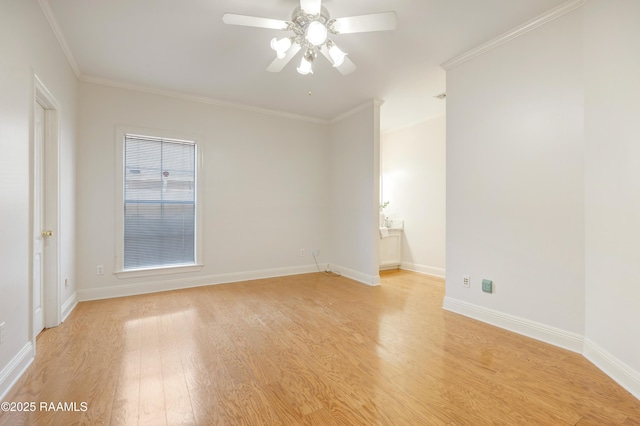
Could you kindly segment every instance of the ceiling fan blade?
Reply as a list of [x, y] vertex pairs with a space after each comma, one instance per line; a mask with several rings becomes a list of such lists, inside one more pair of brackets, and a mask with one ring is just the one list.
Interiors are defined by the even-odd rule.
[[[347, 75], [353, 72], [357, 68], [355, 64], [350, 60], [348, 56], [345, 56], [343, 63], [337, 67], [333, 66], [343, 75]], [[329, 53], [329, 49], [324, 44], [320, 50], [323, 55], [329, 62], [333, 64], [333, 61]]]
[[300, 0], [300, 6], [303, 11], [308, 14], [315, 15], [320, 13], [321, 9], [321, 0]]
[[280, 72], [294, 57], [301, 49], [300, 45], [294, 43], [287, 52], [283, 59], [277, 58], [268, 66], [267, 71], [270, 72]]
[[395, 30], [397, 25], [397, 16], [395, 12], [383, 12], [381, 13], [355, 16], [336, 19], [333, 28], [337, 33], [342, 34], [379, 31]]
[[249, 16], [229, 13], [225, 13], [223, 16], [223, 21], [225, 24], [245, 26], [271, 29], [286, 30], [288, 26], [287, 21], [278, 20], [267, 18]]

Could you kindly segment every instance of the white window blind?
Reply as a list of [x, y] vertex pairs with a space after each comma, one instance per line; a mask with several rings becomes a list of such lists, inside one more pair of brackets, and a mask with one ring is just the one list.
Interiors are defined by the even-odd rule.
[[123, 199], [124, 231], [123, 270], [130, 270], [179, 265], [195, 265], [196, 191], [196, 147], [195, 142], [164, 139], [136, 135], [126, 134], [124, 144], [124, 183]]

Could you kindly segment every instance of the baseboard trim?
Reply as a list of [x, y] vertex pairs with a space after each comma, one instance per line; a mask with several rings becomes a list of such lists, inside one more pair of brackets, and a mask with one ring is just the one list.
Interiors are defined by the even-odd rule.
[[446, 273], [445, 269], [417, 264], [409, 262], [401, 262], [400, 269], [406, 270], [423, 274], [440, 278], [446, 278]]
[[590, 339], [585, 337], [583, 355], [592, 363], [615, 381], [632, 394], [635, 398], [640, 400], [640, 372], [636, 371]]
[[118, 285], [116, 286], [88, 289], [83, 289], [78, 291], [78, 301], [84, 301], [97, 300], [152, 293], [212, 285], [225, 284], [244, 281], [318, 272], [316, 264], [302, 266], [270, 269], [205, 276], [190, 278], [173, 279], [169, 280]]
[[345, 277], [359, 282], [371, 286], [378, 286], [381, 284], [381, 280], [379, 274], [374, 276], [365, 274], [361, 272], [357, 271], [341, 266], [336, 265], [332, 265], [331, 268], [332, 271], [336, 272]]
[[28, 342], [23, 347], [5, 367], [0, 372], [0, 401], [3, 401], [8, 392], [24, 373], [34, 360], [35, 353], [34, 352], [34, 348], [32, 342]]
[[74, 310], [78, 303], [78, 293], [74, 292], [64, 303], [62, 306], [62, 320], [60, 321], [64, 322], [73, 310]]
[[466, 316], [504, 329], [559, 347], [578, 353], [582, 354], [584, 341], [583, 336], [547, 325], [508, 314], [473, 304], [448, 297], [444, 298], [443, 309]]

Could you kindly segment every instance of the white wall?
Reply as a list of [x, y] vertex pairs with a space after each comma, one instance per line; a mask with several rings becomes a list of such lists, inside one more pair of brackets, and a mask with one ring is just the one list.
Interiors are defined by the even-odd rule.
[[[448, 307], [467, 308], [476, 313], [489, 311], [525, 319], [529, 322], [558, 330], [567, 337], [581, 336], [584, 331], [584, 181], [582, 39], [582, 9], [565, 15], [447, 71], [447, 273], [446, 294]], [[481, 279], [494, 280], [494, 294], [488, 294], [481, 291]], [[463, 274], [471, 275], [471, 288], [462, 287]]]
[[634, 386], [636, 397], [640, 398], [640, 246], [637, 239], [640, 234], [640, 52], [640, 2], [633, 0], [591, 0], [585, 7], [585, 104], [586, 252], [586, 335], [589, 352], [587, 356], [606, 369], [606, 358], [607, 354], [620, 361], [621, 368], [606, 370], [620, 380], [626, 380], [630, 387]]
[[61, 296], [63, 302], [74, 296], [76, 282], [74, 274], [75, 264], [74, 204], [76, 100], [77, 82], [36, 0], [5, 0], [0, 7], [0, 105], [0, 212], [0, 322], [6, 322], [6, 340], [0, 347], [0, 398], [33, 356], [31, 343], [30, 274], [30, 134], [34, 93], [34, 73], [38, 76], [61, 106], [60, 115], [59, 177], [60, 183], [60, 229], [53, 229], [60, 246], [58, 278], [69, 278], [70, 287], [65, 290], [63, 282], [54, 283], [61, 286]]
[[[640, 53], [637, 42], [640, 38], [640, 4], [632, 0], [591, 0], [575, 11], [448, 71], [447, 294], [444, 307], [578, 351], [640, 399], [640, 285], [640, 249], [636, 241], [640, 230], [640, 149], [638, 145], [640, 106]], [[496, 295], [481, 294], [478, 281], [485, 277], [495, 279]], [[473, 285], [469, 291], [460, 285], [460, 274], [470, 273]]]
[[332, 261], [343, 275], [371, 285], [378, 285], [380, 281], [378, 268], [379, 263], [378, 210], [380, 162], [380, 136], [379, 127], [380, 103], [375, 101], [369, 105], [332, 124], [330, 138], [330, 196], [329, 200], [330, 214]]
[[404, 220], [404, 227], [402, 251], [402, 268], [423, 273], [444, 277], [445, 273], [446, 173], [446, 116], [441, 116], [404, 128], [382, 134], [381, 147], [382, 201], [389, 201], [389, 205], [384, 209], [384, 214], [391, 218]]
[[[78, 279], [82, 287], [81, 298], [87, 299], [246, 279], [255, 277], [317, 271], [310, 250], [321, 249], [321, 259], [329, 257], [328, 196], [328, 125], [129, 90], [82, 82], [80, 93], [80, 114], [78, 162]], [[204, 157], [204, 268], [200, 272], [141, 278], [119, 278], [114, 275], [114, 208], [115, 128], [120, 125], [163, 130], [199, 137]], [[96, 275], [96, 265], [104, 265], [105, 275]], [[305, 257], [300, 257], [300, 249], [305, 249]]]

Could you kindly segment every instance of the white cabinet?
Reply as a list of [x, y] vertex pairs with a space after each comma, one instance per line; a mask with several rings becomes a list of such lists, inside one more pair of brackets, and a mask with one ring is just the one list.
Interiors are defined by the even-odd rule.
[[380, 261], [379, 270], [399, 268], [401, 261], [401, 257], [402, 237], [403, 231], [400, 229], [389, 228], [391, 229], [381, 230], [380, 235], [379, 253]]

